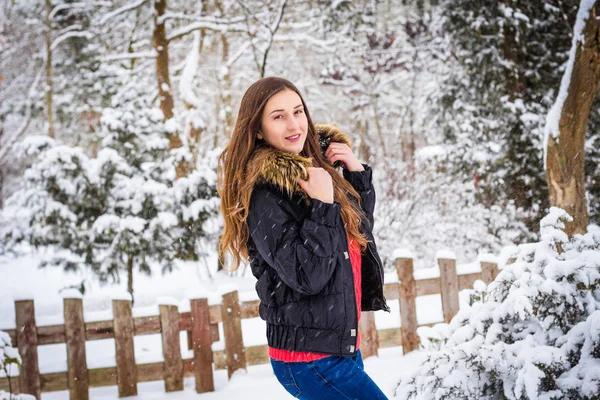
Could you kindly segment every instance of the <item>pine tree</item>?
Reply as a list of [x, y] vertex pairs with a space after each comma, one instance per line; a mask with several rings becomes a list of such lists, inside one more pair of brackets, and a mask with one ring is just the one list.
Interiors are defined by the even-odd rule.
[[137, 270], [150, 274], [159, 270], [166, 272], [172, 270], [176, 259], [198, 260], [204, 256], [199, 241], [204, 240], [217, 240], [201, 226], [217, 214], [218, 201], [212, 172], [203, 169], [201, 173], [174, 185], [176, 158], [169, 149], [168, 134], [175, 120], [165, 126], [162, 112], [152, 104], [153, 93], [146, 90], [153, 86], [142, 80], [132, 82], [113, 97], [112, 106], [104, 109], [101, 121], [101, 148], [96, 159], [88, 158], [81, 149], [59, 144], [50, 139], [33, 142], [40, 153], [37, 161], [26, 173], [26, 182], [7, 202], [7, 206], [2, 215], [3, 225], [2, 236], [9, 250], [22, 241], [38, 247], [53, 247], [55, 251], [50, 258], [43, 261], [43, 265], [58, 265], [67, 270], [90, 268], [101, 281], [120, 280], [126, 273], [129, 292], [133, 294], [133, 272]]
[[[572, 25], [579, 1], [512, 1], [506, 2], [459, 0], [445, 2], [442, 6], [445, 17], [444, 30], [449, 36], [452, 53], [451, 68], [444, 81], [438, 123], [444, 129], [447, 142], [453, 145], [450, 159], [454, 172], [467, 180], [475, 180], [478, 187], [478, 199], [486, 206], [498, 205], [502, 207], [511, 199], [523, 212], [522, 220], [526, 223], [530, 232], [535, 232], [539, 221], [538, 215], [549, 207], [543, 160], [543, 129], [545, 117], [560, 83], [561, 71], [571, 44]], [[527, 232], [523, 232], [522, 238], [527, 238]]]

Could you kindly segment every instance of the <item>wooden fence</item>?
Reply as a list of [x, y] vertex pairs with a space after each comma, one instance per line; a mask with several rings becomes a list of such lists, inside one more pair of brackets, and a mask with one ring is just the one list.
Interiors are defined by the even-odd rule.
[[[195, 386], [198, 393], [214, 391], [213, 369], [227, 369], [229, 378], [238, 369], [269, 362], [267, 345], [243, 347], [241, 319], [258, 317], [259, 301], [239, 302], [237, 290], [223, 295], [222, 304], [210, 306], [206, 298], [190, 300], [190, 312], [179, 313], [176, 305], [159, 305], [159, 315], [133, 318], [131, 300], [112, 300], [113, 321], [84, 322], [82, 300], [77, 298], [64, 298], [64, 324], [51, 326], [36, 326], [33, 300], [15, 301], [16, 329], [7, 331], [22, 357], [22, 368], [19, 376], [11, 379], [13, 393], [29, 393], [40, 399], [41, 392], [68, 390], [72, 399], [89, 399], [89, 387], [118, 386], [119, 397], [137, 395], [137, 382], [164, 380], [166, 392], [183, 390], [183, 377], [195, 377]], [[425, 279], [414, 279], [413, 260], [409, 258], [396, 258], [395, 263], [399, 282], [385, 284], [384, 289], [387, 300], [400, 300], [401, 327], [377, 330], [373, 312], [363, 312], [360, 329], [362, 354], [365, 358], [376, 354], [379, 348], [402, 346], [404, 354], [418, 348], [416, 301], [417, 296], [441, 294], [444, 323], [449, 322], [459, 309], [459, 290], [471, 288], [475, 280], [480, 279], [487, 283], [491, 282], [499, 272], [496, 263], [481, 263], [481, 272], [457, 275], [456, 262], [451, 259], [438, 259], [440, 277]], [[68, 372], [39, 374], [37, 346], [66, 342]], [[88, 369], [85, 345], [86, 341], [115, 338], [116, 367]], [[136, 365], [133, 342], [134, 336], [153, 334], [161, 333], [164, 362]], [[181, 357], [180, 331], [188, 331], [188, 348], [193, 350], [194, 357], [186, 360]], [[211, 343], [220, 340], [218, 326], [219, 322], [223, 324], [225, 351], [212, 351]], [[9, 378], [1, 378], [0, 390], [9, 390]]]

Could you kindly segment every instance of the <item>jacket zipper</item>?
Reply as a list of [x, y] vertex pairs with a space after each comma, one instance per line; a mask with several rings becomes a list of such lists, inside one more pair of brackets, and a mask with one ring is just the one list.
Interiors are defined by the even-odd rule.
[[[381, 265], [371, 249], [371, 245], [370, 247], [369, 244], [367, 246], [371, 255], [371, 256], [375, 261], [378, 267], [378, 271], [381, 283], [382, 294], [383, 292], [384, 280], [383, 269], [383, 265]], [[382, 296], [383, 306], [384, 304], [384, 310], [389, 311], [390, 311], [389, 307], [386, 302], [384, 296]]]

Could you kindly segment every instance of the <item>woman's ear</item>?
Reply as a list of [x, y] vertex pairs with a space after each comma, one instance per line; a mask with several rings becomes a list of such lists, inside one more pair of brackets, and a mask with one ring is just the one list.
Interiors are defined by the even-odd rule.
[[262, 133], [260, 132], [257, 133], [257, 138], [261, 140], [263, 139]]

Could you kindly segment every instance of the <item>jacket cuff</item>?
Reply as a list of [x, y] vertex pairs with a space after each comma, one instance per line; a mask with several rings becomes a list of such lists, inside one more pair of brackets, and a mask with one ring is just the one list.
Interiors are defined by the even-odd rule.
[[322, 224], [328, 226], [335, 227], [341, 217], [341, 204], [338, 202], [330, 203], [326, 203], [321, 201], [317, 199], [311, 199], [311, 206], [310, 219], [314, 222], [318, 224]]
[[371, 187], [372, 181], [372, 170], [368, 164], [362, 164], [364, 168], [364, 171], [350, 171], [346, 169], [343, 169], [343, 177], [353, 186], [355, 190], [359, 191], [363, 191], [367, 190]]

